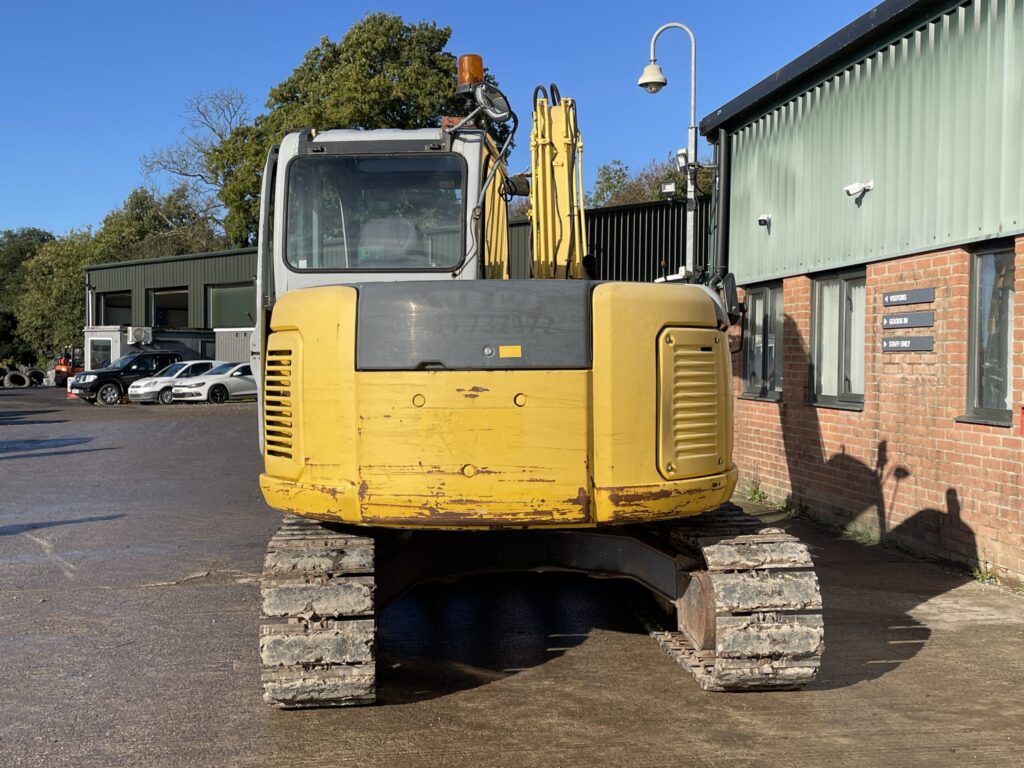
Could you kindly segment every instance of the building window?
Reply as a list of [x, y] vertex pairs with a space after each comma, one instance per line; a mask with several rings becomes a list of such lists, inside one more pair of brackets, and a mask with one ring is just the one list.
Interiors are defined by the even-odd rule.
[[255, 285], [251, 283], [209, 286], [207, 294], [207, 318], [210, 328], [252, 328], [255, 321]]
[[782, 311], [783, 293], [781, 284], [747, 288], [745, 295], [746, 311], [746, 337], [743, 355], [744, 387], [743, 394], [748, 397], [777, 400], [781, 398], [782, 380], [782, 360], [783, 316]]
[[150, 325], [155, 327], [176, 328], [189, 328], [188, 317], [188, 290], [184, 288], [176, 288], [174, 289], [151, 290], [149, 294], [150, 303]]
[[968, 417], [986, 421], [1009, 424], [1012, 418], [1011, 356], [1012, 347], [1014, 286], [1014, 254], [1012, 249], [977, 253], [973, 258], [971, 281], [968, 393]]
[[863, 405], [864, 383], [865, 310], [865, 273], [859, 270], [814, 279], [813, 287], [811, 378], [812, 401], [819, 404], [852, 407]]
[[132, 325], [131, 292], [115, 292], [99, 294], [100, 321], [98, 325]]

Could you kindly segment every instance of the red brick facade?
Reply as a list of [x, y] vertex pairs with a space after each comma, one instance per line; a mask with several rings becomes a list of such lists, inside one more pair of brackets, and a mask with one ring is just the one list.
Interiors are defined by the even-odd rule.
[[[784, 280], [783, 399], [781, 403], [735, 399], [735, 460], [741, 471], [740, 489], [756, 483], [771, 497], [818, 518], [875, 535], [907, 549], [985, 569], [1017, 581], [1024, 579], [1024, 440], [1021, 423], [1024, 382], [1024, 237], [1016, 239], [1012, 374], [1013, 421], [1012, 428], [956, 422], [966, 411], [970, 253], [959, 248], [866, 265], [865, 400], [862, 412], [810, 405], [807, 397], [811, 320], [811, 278], [802, 276]], [[935, 327], [900, 331], [899, 336], [933, 335], [934, 352], [882, 353], [882, 292], [934, 286], [937, 300], [930, 307], [912, 306], [907, 309], [934, 309]], [[735, 394], [742, 390], [741, 361], [733, 356]]]

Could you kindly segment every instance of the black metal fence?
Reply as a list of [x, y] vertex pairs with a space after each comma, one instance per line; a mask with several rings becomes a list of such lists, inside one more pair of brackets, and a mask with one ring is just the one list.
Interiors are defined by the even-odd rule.
[[[650, 282], [659, 277], [678, 272], [685, 264], [686, 222], [686, 202], [671, 200], [585, 210], [588, 248], [596, 263], [597, 279], [621, 281]], [[531, 258], [529, 221], [512, 221], [509, 226], [510, 272], [512, 278], [528, 278]], [[697, 230], [697, 250], [695, 264], [707, 264], [711, 202], [698, 198], [695, 219]]]

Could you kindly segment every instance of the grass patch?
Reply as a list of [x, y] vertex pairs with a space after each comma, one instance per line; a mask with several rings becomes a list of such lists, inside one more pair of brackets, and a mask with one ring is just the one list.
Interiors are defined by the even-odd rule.
[[[980, 566], [972, 569], [971, 574], [977, 582], [987, 585], [999, 585], [1000, 581], [999, 577], [985, 566]], [[1024, 587], [1021, 588], [1024, 595]]]
[[881, 543], [878, 537], [874, 534], [868, 531], [860, 529], [852, 529], [842, 528], [840, 536], [844, 539], [849, 540], [864, 546], [873, 546]]
[[743, 493], [743, 498], [748, 501], [761, 504], [766, 504], [769, 500], [769, 496], [760, 486], [759, 481], [753, 480]]

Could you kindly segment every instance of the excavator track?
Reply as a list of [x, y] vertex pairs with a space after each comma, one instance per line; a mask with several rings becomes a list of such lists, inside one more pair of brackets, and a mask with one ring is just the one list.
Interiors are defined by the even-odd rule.
[[[676, 627], [666, 627], [664, 618], [642, 615], [651, 636], [708, 691], [750, 691], [800, 688], [815, 679], [824, 645], [820, 590], [806, 546], [780, 529], [768, 527], [732, 505], [699, 516], [661, 525], [654, 530], [664, 556], [677, 567]], [[343, 528], [288, 516], [269, 543], [263, 572], [260, 646], [264, 699], [283, 708], [365, 705], [375, 702], [375, 540]], [[450, 551], [446, 558], [434, 553], [426, 562], [458, 558]]]
[[288, 515], [268, 545], [261, 585], [262, 611], [260, 633], [261, 671], [265, 700], [284, 708], [322, 707], [372, 704], [375, 700], [374, 539], [353, 534], [312, 521]]
[[706, 691], [753, 691], [803, 688], [816, 677], [823, 649], [822, 603], [817, 578], [806, 546], [780, 529], [767, 526], [733, 505], [673, 524], [664, 531], [674, 547], [699, 563], [677, 604], [677, 629], [668, 629], [653, 616], [642, 616], [649, 632], [670, 656], [686, 668]]

